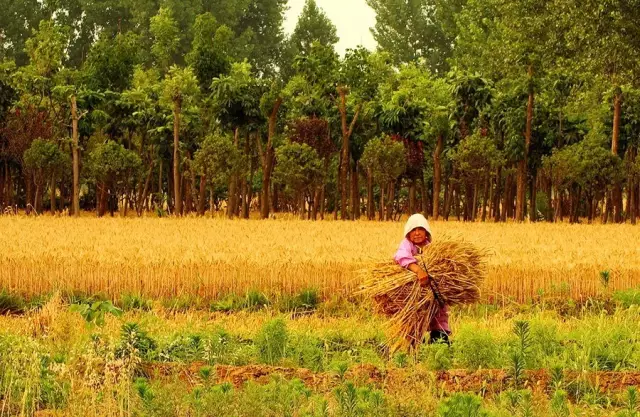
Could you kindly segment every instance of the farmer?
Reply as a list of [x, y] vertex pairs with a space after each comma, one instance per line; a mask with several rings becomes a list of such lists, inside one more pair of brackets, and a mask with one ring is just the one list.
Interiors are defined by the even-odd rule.
[[[417, 263], [415, 255], [421, 253], [423, 248], [429, 245], [432, 241], [431, 229], [427, 220], [422, 214], [414, 214], [408, 220], [404, 228], [404, 237], [394, 257], [395, 262], [402, 267], [415, 273], [422, 286], [429, 286], [429, 277], [426, 271]], [[429, 343], [442, 342], [449, 344], [449, 336], [451, 332], [448, 321], [449, 310], [446, 304], [443, 308], [439, 308], [438, 312], [429, 325], [430, 336]]]

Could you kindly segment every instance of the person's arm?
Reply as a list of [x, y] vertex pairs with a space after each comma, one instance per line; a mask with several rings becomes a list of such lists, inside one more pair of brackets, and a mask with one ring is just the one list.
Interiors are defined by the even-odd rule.
[[412, 252], [411, 247], [411, 243], [405, 239], [400, 245], [394, 257], [394, 259], [398, 265], [411, 271], [415, 273], [423, 286], [428, 282], [428, 274], [418, 265], [416, 260]]
[[421, 285], [427, 285], [429, 278], [427, 272], [422, 269], [417, 263], [413, 263], [409, 265], [408, 264], [407, 270], [408, 269], [416, 274]]

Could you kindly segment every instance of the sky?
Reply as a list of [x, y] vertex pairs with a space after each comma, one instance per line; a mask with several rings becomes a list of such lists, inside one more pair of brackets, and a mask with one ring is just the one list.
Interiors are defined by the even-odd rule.
[[[337, 33], [340, 39], [336, 47], [336, 51], [342, 55], [347, 48], [353, 48], [361, 44], [371, 50], [375, 49], [376, 43], [369, 29], [375, 25], [375, 12], [366, 4], [365, 0], [316, 0], [317, 5], [324, 10], [326, 14], [332, 21], [337, 28]], [[299, 16], [304, 6], [305, 0], [288, 0], [289, 11], [287, 11], [284, 26], [286, 34], [290, 34], [294, 30]]]

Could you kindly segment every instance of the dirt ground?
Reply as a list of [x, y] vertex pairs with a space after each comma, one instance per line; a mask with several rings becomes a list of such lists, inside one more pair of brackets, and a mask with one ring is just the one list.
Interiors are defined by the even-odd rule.
[[[304, 368], [292, 368], [262, 365], [233, 366], [227, 365], [216, 365], [212, 371], [217, 383], [228, 382], [239, 388], [249, 381], [260, 383], [267, 383], [275, 376], [280, 376], [286, 379], [298, 379], [304, 382], [306, 386], [320, 392], [330, 391], [344, 380], [350, 380], [360, 384], [366, 384], [385, 389], [409, 389], [414, 386], [432, 385], [443, 391], [450, 392], [474, 392], [484, 395], [497, 394], [513, 386], [513, 382], [505, 370], [499, 369], [432, 371], [417, 367], [409, 369], [390, 368], [385, 370], [367, 364], [351, 367], [342, 377], [336, 372], [322, 372], [316, 373]], [[640, 386], [640, 372], [598, 372], [582, 373], [566, 371], [563, 379], [564, 383], [582, 382], [598, 388], [602, 392], [620, 392], [631, 386]], [[186, 365], [165, 363], [161, 364], [156, 363], [145, 367], [145, 373], [153, 378], [164, 378], [177, 375], [182, 379], [194, 385], [201, 382], [200, 371], [206, 364], [194, 363]], [[547, 370], [525, 371], [521, 386], [536, 391], [546, 391], [550, 389], [551, 378]]]

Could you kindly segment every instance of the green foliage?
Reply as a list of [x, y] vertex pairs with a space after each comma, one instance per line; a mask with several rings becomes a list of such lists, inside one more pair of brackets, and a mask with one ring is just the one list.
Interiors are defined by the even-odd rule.
[[402, 143], [394, 142], [389, 136], [382, 139], [378, 138], [369, 141], [365, 147], [361, 160], [362, 165], [367, 168], [372, 170], [374, 179], [382, 184], [386, 184], [397, 179], [404, 171], [406, 167], [405, 152], [404, 147]]
[[0, 293], [0, 314], [21, 314], [25, 311], [26, 303], [23, 297], [17, 294], [10, 293], [3, 289]]
[[454, 351], [454, 355], [456, 362], [469, 369], [492, 368], [500, 363], [500, 349], [493, 337], [491, 333], [481, 331], [468, 327], [464, 327], [457, 333], [456, 340], [456, 347]]
[[553, 394], [551, 401], [551, 410], [554, 417], [567, 417], [571, 416], [568, 404], [568, 397], [566, 392], [562, 390], [556, 390]]
[[452, 368], [453, 362], [453, 355], [451, 349], [451, 347], [444, 343], [434, 343], [432, 344], [425, 344], [421, 345], [419, 353], [420, 361], [424, 363], [430, 370], [437, 371], [445, 371]]
[[464, 177], [476, 180], [490, 173], [492, 170], [505, 163], [504, 159], [493, 140], [488, 137], [483, 137], [480, 133], [476, 133], [463, 139], [453, 151], [449, 154], [449, 158], [453, 161], [455, 166]]
[[199, 334], [179, 334], [173, 336], [167, 343], [158, 349], [158, 359], [165, 361], [177, 361], [189, 363], [200, 361], [204, 358], [204, 352], [205, 340], [203, 336]]
[[121, 295], [119, 302], [120, 307], [125, 311], [137, 310], [144, 311], [150, 311], [153, 306], [153, 300], [145, 298], [142, 295], [133, 293], [125, 293]]
[[624, 308], [628, 308], [632, 306], [640, 306], [640, 289], [630, 289], [628, 290], [620, 290], [613, 293], [613, 299]]
[[322, 372], [325, 368], [325, 351], [323, 341], [315, 337], [307, 335], [296, 336], [292, 335], [289, 345], [287, 356], [293, 360], [298, 365], [316, 372]]
[[40, 139], [35, 139], [30, 146], [25, 152], [24, 157], [25, 166], [38, 172], [37, 177], [41, 184], [44, 176], [49, 177], [55, 172], [70, 167], [71, 163], [70, 157], [60, 149], [58, 145], [54, 143]]
[[115, 352], [117, 358], [125, 358], [125, 359], [134, 357], [149, 360], [153, 358], [154, 352], [157, 347], [157, 343], [142, 329], [140, 327], [138, 323], [129, 322], [122, 325], [120, 332], [120, 340]]
[[315, 0], [306, 0], [304, 8], [298, 19], [298, 21], [289, 41], [294, 49], [294, 55], [303, 55], [307, 54], [313, 43], [317, 41], [320, 45], [327, 46], [331, 46], [338, 42], [337, 30], [335, 26], [322, 10], [317, 5]]
[[135, 391], [143, 403], [143, 404], [148, 405], [152, 403], [155, 398], [155, 395], [152, 389], [149, 385], [148, 380], [144, 378], [137, 378], [134, 383], [134, 387]]
[[247, 293], [241, 307], [248, 310], [253, 311], [261, 310], [271, 304], [269, 300], [264, 293], [257, 290], [251, 290], [247, 292]]
[[513, 333], [517, 336], [518, 340], [517, 351], [525, 357], [529, 354], [532, 343], [532, 340], [529, 321], [525, 321], [519, 320], [514, 322]]
[[61, 68], [63, 61], [67, 39], [66, 30], [59, 26], [52, 20], [41, 20], [39, 24], [38, 30], [33, 29], [33, 36], [25, 42], [26, 50], [30, 59], [30, 64], [34, 71], [34, 75], [42, 77], [51, 77]]
[[610, 270], [602, 270], [604, 271], [600, 271], [599, 275], [601, 284], [602, 284], [605, 289], [608, 289], [611, 274]]
[[290, 296], [284, 295], [280, 297], [279, 307], [283, 311], [299, 312], [312, 311], [316, 310], [321, 300], [318, 290], [313, 288], [307, 288], [309, 289], [304, 289], [299, 293], [294, 296]]
[[176, 21], [174, 18], [172, 10], [165, 7], [159, 9], [158, 14], [152, 17], [150, 21], [150, 32], [154, 39], [151, 51], [155, 59], [156, 65], [163, 71], [167, 71], [174, 61], [174, 55], [177, 53], [180, 41], [180, 32]]
[[[261, 108], [261, 101], [267, 88], [263, 82], [253, 77], [251, 73], [251, 67], [247, 62], [232, 64], [229, 74], [212, 79], [210, 88], [211, 92], [210, 98], [212, 106], [223, 128], [232, 131], [239, 127], [247, 127], [254, 128], [258, 125], [264, 123], [263, 114]], [[270, 113], [271, 109], [267, 109], [266, 113]]]
[[382, 392], [364, 387], [359, 389], [352, 381], [346, 381], [334, 390], [334, 396], [338, 405], [337, 415], [342, 417], [361, 416], [381, 416], [386, 415], [386, 403]]
[[200, 149], [195, 153], [193, 165], [198, 174], [205, 175], [208, 183], [213, 187], [220, 187], [228, 184], [230, 176], [236, 173], [242, 163], [242, 157], [238, 149], [233, 143], [230, 137], [222, 135], [210, 135], [205, 138]]
[[324, 175], [324, 171], [322, 162], [316, 151], [308, 145], [293, 142], [295, 143], [287, 143], [279, 147], [276, 151], [276, 156], [277, 164], [274, 173], [274, 180], [285, 185], [295, 192], [311, 191], [322, 183], [322, 179]]
[[554, 182], [559, 189], [566, 190], [574, 186], [581, 186], [591, 195], [599, 190], [611, 188], [622, 176], [622, 162], [618, 156], [612, 155], [610, 151], [599, 145], [588, 141], [584, 141], [577, 144], [568, 146], [560, 150], [554, 150], [553, 155], [544, 161], [548, 168], [553, 174]]
[[121, 190], [131, 184], [132, 180], [132, 176], [136, 175], [142, 164], [141, 158], [134, 151], [126, 149], [121, 145], [113, 141], [109, 141], [99, 145], [90, 152], [87, 163], [87, 169], [91, 176], [97, 181], [105, 183], [115, 190]]
[[87, 323], [94, 324], [101, 326], [105, 324], [105, 314], [111, 314], [115, 316], [119, 316], [122, 314], [122, 310], [113, 305], [111, 301], [95, 301], [91, 303], [73, 304], [70, 307], [70, 311], [79, 313]]
[[214, 365], [219, 363], [224, 364], [241, 364], [247, 361], [246, 357], [249, 353], [237, 338], [235, 338], [223, 329], [217, 329], [211, 334], [205, 337], [202, 344], [202, 351], [203, 359], [210, 365]]
[[197, 77], [202, 91], [208, 91], [213, 79], [227, 73], [231, 67], [229, 54], [230, 52], [233, 33], [230, 28], [225, 25], [219, 25], [215, 17], [210, 13], [205, 13], [197, 16], [193, 27], [194, 37], [191, 50], [186, 58], [187, 63], [192, 66]]
[[534, 416], [532, 397], [532, 392], [529, 390], [507, 390], [502, 393], [501, 398], [506, 403], [506, 407], [510, 414], [515, 416], [530, 417]]
[[85, 65], [85, 72], [88, 79], [88, 83], [92, 89], [101, 90], [123, 91], [129, 87], [133, 76], [135, 67], [140, 61], [139, 53], [140, 43], [140, 39], [133, 33], [129, 32], [124, 34], [118, 34], [113, 38], [104, 34], [98, 39], [89, 52]]
[[176, 104], [182, 107], [187, 107], [196, 97], [199, 93], [198, 81], [191, 67], [181, 68], [173, 64], [169, 70], [165, 78], [162, 83], [162, 98], [161, 102], [166, 106], [173, 109]]
[[438, 415], [441, 417], [480, 417], [489, 415], [483, 410], [481, 398], [472, 394], [456, 393], [441, 403], [438, 408]]
[[380, 49], [390, 54], [396, 64], [424, 60], [433, 72], [445, 73], [448, 67], [447, 59], [451, 56], [454, 43], [455, 34], [448, 31], [452, 26], [447, 26], [453, 15], [465, 2], [459, 1], [448, 2], [428, 0], [409, 1], [387, 0], [367, 0], [367, 4], [376, 12], [376, 23], [372, 31], [374, 37]]
[[525, 375], [526, 364], [526, 360], [525, 356], [522, 352], [518, 351], [513, 351], [510, 356], [510, 361], [508, 370], [513, 386], [517, 389], [521, 388], [522, 386]]
[[285, 356], [287, 349], [287, 344], [289, 337], [285, 322], [281, 319], [275, 319], [265, 324], [256, 337], [255, 344], [261, 361], [266, 364], [275, 365]]
[[621, 412], [617, 414], [617, 417], [636, 417], [640, 416], [640, 401], [638, 397], [638, 389], [635, 387], [628, 387], [624, 404], [624, 408]]

